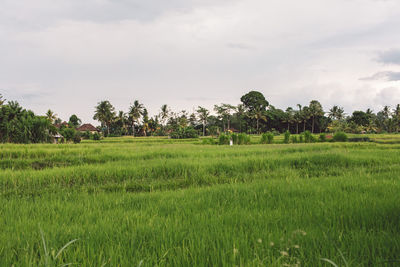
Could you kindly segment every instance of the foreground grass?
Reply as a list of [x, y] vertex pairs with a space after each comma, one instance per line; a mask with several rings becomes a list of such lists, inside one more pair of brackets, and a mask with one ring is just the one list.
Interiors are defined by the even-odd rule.
[[172, 144], [145, 142], [105, 142], [107, 143], [51, 146], [47, 145], [27, 146], [1, 145], [0, 199], [0, 266], [32, 266], [45, 264], [45, 254], [40, 231], [41, 228], [51, 256], [70, 240], [79, 239], [61, 253], [54, 264], [74, 263], [80, 266], [183, 266], [203, 266], [207, 265], [228, 266], [281, 266], [285, 264], [308, 266], [330, 266], [320, 258], [328, 258], [341, 265], [345, 265], [341, 253], [350, 265], [373, 266], [393, 266], [400, 263], [400, 211], [399, 200], [400, 146], [371, 143], [347, 144], [260, 145], [237, 147], [203, 146], [195, 144]]

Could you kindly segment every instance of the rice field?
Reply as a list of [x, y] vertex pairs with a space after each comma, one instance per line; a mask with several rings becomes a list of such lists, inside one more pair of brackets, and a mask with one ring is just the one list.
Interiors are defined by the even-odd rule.
[[252, 136], [252, 145], [234, 146], [203, 145], [199, 139], [175, 140], [164, 138], [108, 138], [98, 142], [88, 141], [78, 144], [0, 145], [0, 266], [59, 266], [65, 264], [80, 266], [335, 266], [400, 266], [400, 135], [369, 135], [373, 142], [357, 143], [282, 144], [281, 136], [274, 139], [277, 144], [267, 145], [256, 144], [259, 136]]

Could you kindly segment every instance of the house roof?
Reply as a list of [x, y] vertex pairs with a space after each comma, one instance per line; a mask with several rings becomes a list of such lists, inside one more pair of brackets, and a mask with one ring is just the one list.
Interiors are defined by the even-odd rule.
[[85, 131], [83, 132], [90, 131], [98, 131], [98, 129], [91, 124], [84, 124], [82, 125], [75, 130], [81, 131]]
[[63, 122], [60, 124], [55, 124], [55, 127], [60, 128], [61, 128], [61, 126], [69, 127], [67, 126], [69, 126], [67, 122], [63, 121], [65, 122]]

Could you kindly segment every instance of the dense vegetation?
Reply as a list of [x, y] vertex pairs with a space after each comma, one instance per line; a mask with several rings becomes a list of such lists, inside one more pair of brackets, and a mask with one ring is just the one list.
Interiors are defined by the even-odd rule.
[[[250, 137], [251, 146], [219, 146], [203, 145], [199, 139], [171, 139], [159, 137], [135, 138], [108, 138], [98, 141], [85, 141], [81, 144], [37, 145], [0, 144], [0, 266], [58, 265], [71, 263], [81, 266], [189, 266], [325, 266], [330, 266], [323, 258], [343, 266], [392, 266], [399, 263], [400, 241], [399, 177], [400, 141], [397, 135], [368, 135], [373, 142], [344, 143], [285, 144], [285, 135], [273, 136], [274, 145], [260, 144], [261, 136]], [[68, 241], [73, 241], [61, 253], [57, 253]]]
[[[217, 136], [231, 132], [253, 134], [259, 134], [269, 132], [275, 134], [287, 132], [291, 134], [296, 134], [309, 132], [314, 133], [336, 132], [357, 133], [397, 133], [400, 129], [400, 104], [393, 110], [386, 106], [380, 111], [375, 114], [372, 110], [360, 111], [355, 111], [347, 117], [342, 107], [334, 106], [326, 112], [317, 100], [311, 100], [308, 106], [297, 105], [297, 110], [289, 106], [285, 111], [271, 105], [260, 92], [252, 91], [241, 97], [239, 106], [224, 103], [214, 106], [213, 113], [200, 105], [191, 115], [187, 111], [173, 112], [168, 105], [163, 105], [158, 113], [151, 117], [143, 104], [136, 99], [127, 112], [122, 111], [116, 112], [112, 104], [107, 100], [99, 102], [95, 108], [93, 119], [100, 121], [98, 129], [105, 136], [122, 136], [126, 135], [139, 136], [169, 136], [176, 139], [193, 138], [201, 135], [206, 136]], [[100, 135], [93, 136], [90, 132], [78, 133], [74, 130], [83, 123], [76, 114], [72, 114], [67, 122], [63, 122], [51, 109], [43, 116], [37, 116], [31, 111], [26, 111], [15, 101], [6, 102], [0, 95], [0, 142], [25, 143], [34, 143], [53, 142], [55, 135], [60, 134], [65, 142], [79, 142], [82, 138], [100, 140]]]

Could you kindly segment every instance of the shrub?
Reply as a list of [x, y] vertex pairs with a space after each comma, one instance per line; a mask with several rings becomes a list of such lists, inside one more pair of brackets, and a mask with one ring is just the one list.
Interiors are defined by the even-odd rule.
[[326, 134], [325, 133], [321, 133], [319, 137], [319, 141], [322, 142], [326, 142], [327, 141]]
[[85, 131], [82, 135], [82, 138], [87, 139], [91, 139], [92, 135], [89, 131]]
[[312, 141], [312, 137], [311, 132], [307, 130], [307, 131], [304, 132], [304, 142], [307, 143], [311, 143]]
[[292, 143], [298, 143], [299, 142], [297, 136], [291, 136], [291, 139]]
[[273, 143], [274, 135], [273, 133], [269, 132], [267, 132], [266, 136], [267, 134], [267, 142], [268, 144], [272, 144]]
[[97, 132], [96, 132], [92, 135], [92, 139], [98, 141], [96, 140], [100, 140], [101, 137], [99, 133]]
[[334, 134], [333, 139], [334, 142], [346, 142], [348, 139], [347, 135], [345, 134], [347, 133], [342, 132], [338, 132]]
[[284, 134], [284, 143], [287, 144], [289, 143], [290, 139], [290, 135], [291, 135], [289, 131], [286, 131]]
[[261, 143], [262, 144], [266, 144], [268, 140], [266, 132], [265, 134], [264, 132], [261, 136], [260, 144]]
[[67, 142], [69, 141], [73, 141], [74, 135], [75, 137], [75, 131], [76, 133], [75, 129], [71, 128], [64, 128], [61, 132], [61, 136], [62, 134]]
[[302, 134], [304, 133], [300, 134], [299, 139], [299, 143], [303, 143], [304, 141], [304, 134]]
[[81, 136], [80, 132], [77, 131], [74, 136], [73, 138], [73, 142], [76, 144], [81, 142]]
[[219, 145], [228, 145], [230, 141], [230, 136], [225, 134], [221, 134], [219, 137], [218, 142]]
[[179, 128], [170, 133], [170, 137], [173, 139], [179, 139], [194, 138], [198, 138], [198, 134], [196, 130], [194, 128], [190, 127], [187, 127], [183, 128]]
[[231, 135], [231, 139], [232, 137], [233, 144], [238, 144], [238, 134], [234, 133], [232, 134]]
[[213, 145], [215, 144], [215, 140], [212, 138], [203, 138], [202, 140], [202, 144], [207, 145]]

